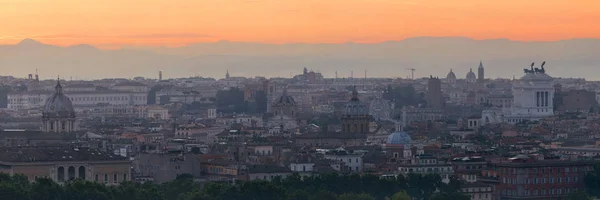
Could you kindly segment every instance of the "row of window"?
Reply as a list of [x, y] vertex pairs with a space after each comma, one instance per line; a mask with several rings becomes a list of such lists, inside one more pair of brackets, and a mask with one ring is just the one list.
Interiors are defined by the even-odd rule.
[[[110, 96], [106, 97], [76, 97], [70, 98], [74, 101], [125, 101], [129, 100], [129, 97], [127, 96]], [[146, 100], [146, 96], [132, 96], [132, 100]]]
[[490, 194], [485, 193], [487, 194], [473, 194], [469, 195], [471, 196], [471, 199], [486, 199], [490, 198], [487, 196]]
[[544, 173], [559, 173], [563, 172], [567, 173], [572, 172], [576, 172], [578, 171], [578, 167], [566, 167], [564, 168], [546, 168], [520, 169], [517, 170], [516, 168], [503, 168], [502, 171], [506, 173], [511, 173], [516, 174], [517, 172], [521, 173], [525, 172], [526, 173], [531, 173], [529, 172], [535, 173], [539, 173], [537, 172]]
[[400, 171], [403, 172], [452, 172], [451, 167], [432, 167], [434, 168], [429, 167], [425, 168], [421, 167], [416, 167], [418, 168], [400, 168]]
[[565, 195], [577, 191], [577, 188], [554, 188], [550, 189], [544, 189], [524, 190], [522, 194], [517, 194], [517, 190], [511, 190], [505, 189], [501, 191], [502, 195], [511, 196], [536, 196], [557, 195]]
[[577, 183], [578, 181], [578, 177], [564, 177], [566, 178], [561, 177], [555, 178], [556, 177], [551, 177], [549, 178], [532, 178], [521, 180], [521, 181], [515, 178], [503, 178], [503, 183], [514, 184], [520, 184], [524, 182], [524, 184], [544, 184], [548, 183], [552, 184], [557, 183]]
[[[114, 173], [112, 179], [114, 184], [115, 184], [119, 183], [119, 177], [117, 173]], [[104, 174], [104, 178], [103, 180], [105, 184], [108, 184], [109, 182], [109, 176], [108, 174]], [[129, 180], [126, 178], [128, 178], [127, 173], [123, 173], [125, 174], [122, 174], [122, 179], [120, 180], [121, 182]], [[99, 174], [95, 174], [94, 180], [95, 182], [99, 182]]]

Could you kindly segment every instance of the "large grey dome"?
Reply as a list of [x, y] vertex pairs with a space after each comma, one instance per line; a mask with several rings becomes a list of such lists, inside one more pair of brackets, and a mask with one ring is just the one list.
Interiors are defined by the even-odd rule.
[[344, 110], [343, 114], [346, 115], [350, 115], [354, 116], [359, 115], [367, 115], [369, 114], [369, 110], [367, 105], [361, 102], [358, 97], [358, 93], [354, 87], [351, 100], [348, 103], [344, 105]]
[[405, 132], [399, 131], [393, 133], [388, 136], [386, 144], [395, 145], [407, 145], [411, 144], [412, 140], [411, 137]]
[[71, 101], [68, 97], [63, 94], [62, 87], [59, 80], [55, 88], [56, 92], [49, 98], [46, 101], [43, 112], [43, 117], [48, 118], [75, 118], [75, 112]]

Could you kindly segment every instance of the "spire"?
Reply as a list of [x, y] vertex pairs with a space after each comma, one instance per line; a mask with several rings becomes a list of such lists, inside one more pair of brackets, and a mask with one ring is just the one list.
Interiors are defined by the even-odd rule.
[[472, 68], [470, 68], [470, 72], [472, 72]]
[[225, 78], [228, 79], [230, 78], [230, 75], [228, 69], [226, 72]]
[[58, 76], [57, 82], [57, 86], [56, 84], [55, 88], [57, 94], [62, 94], [63, 91], [62, 88], [60, 81], [60, 76]]
[[483, 68], [483, 65], [481, 59], [480, 61], [479, 68]]

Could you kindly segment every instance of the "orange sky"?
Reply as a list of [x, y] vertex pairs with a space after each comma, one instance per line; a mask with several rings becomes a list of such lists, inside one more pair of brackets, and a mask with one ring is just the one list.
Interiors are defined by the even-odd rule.
[[517, 40], [555, 40], [575, 38], [600, 38], [600, 1], [596, 0], [0, 0], [0, 44], [16, 43], [24, 38], [31, 38], [47, 43], [65, 46], [84, 43], [106, 48], [130, 45], [149, 46], [177, 46], [191, 43], [224, 40], [271, 43], [376, 42], [420, 36], [465, 36], [477, 39], [502, 38]]

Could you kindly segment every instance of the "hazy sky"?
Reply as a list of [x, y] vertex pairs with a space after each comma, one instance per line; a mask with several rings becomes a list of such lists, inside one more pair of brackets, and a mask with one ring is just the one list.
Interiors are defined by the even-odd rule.
[[600, 1], [596, 0], [0, 0], [0, 44], [16, 43], [24, 38], [31, 38], [47, 43], [65, 46], [84, 43], [106, 48], [111, 48], [129, 45], [150, 46], [178, 46], [192, 43], [223, 40], [270, 43], [327, 43], [358, 42], [367, 43], [421, 36], [465, 36], [477, 39], [504, 38], [516, 40], [555, 40], [577, 38], [600, 38]]

